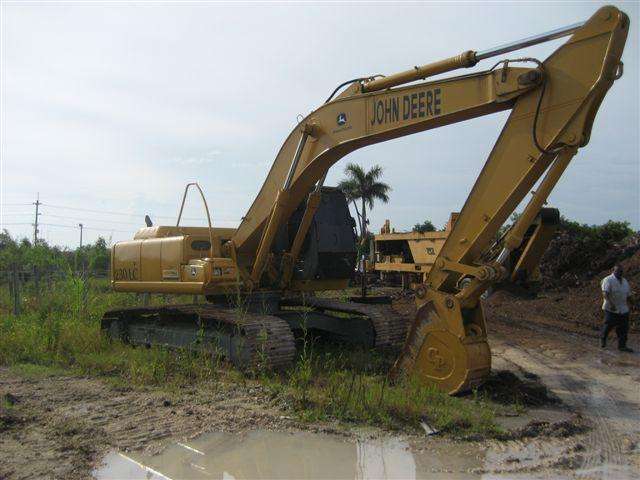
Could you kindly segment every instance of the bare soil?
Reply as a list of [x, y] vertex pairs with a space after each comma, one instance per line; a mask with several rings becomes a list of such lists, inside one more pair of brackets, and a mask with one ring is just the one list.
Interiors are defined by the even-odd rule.
[[[562, 287], [541, 292], [536, 298], [520, 298], [506, 292], [497, 292], [484, 304], [494, 358], [511, 364], [514, 371], [518, 369], [535, 375], [566, 404], [578, 412], [591, 429], [574, 443], [574, 452], [563, 457], [561, 463], [590, 478], [640, 478], [640, 353], [640, 339], [638, 333], [638, 303], [631, 308], [631, 331], [628, 344], [637, 353], [624, 353], [617, 350], [617, 338], [612, 334], [605, 349], [599, 347], [599, 333], [602, 323], [600, 280], [610, 272], [605, 271], [577, 279], [572, 287]], [[623, 260], [617, 259], [625, 268], [625, 276], [636, 291], [640, 288], [640, 251], [634, 248]]]
[[[555, 440], [562, 439], [560, 449], [549, 458], [555, 458], [550, 466], [589, 478], [639, 478], [640, 471], [640, 358], [638, 354], [620, 353], [612, 347], [605, 350], [600, 349], [597, 340], [591, 337], [563, 331], [549, 326], [554, 319], [547, 319], [549, 323], [539, 324], [532, 321], [525, 304], [519, 317], [513, 310], [509, 315], [489, 313], [489, 325], [494, 365], [510, 365], [510, 370], [528, 376], [535, 375], [543, 384], [578, 416], [573, 424], [559, 423], [551, 426], [534, 422], [525, 427], [525, 431], [551, 428], [547, 442], [539, 435], [532, 442], [538, 452], [545, 452]], [[638, 335], [633, 334], [629, 344], [637, 349], [640, 345]], [[547, 459], [542, 459], [537, 468], [547, 464]], [[516, 453], [532, 448], [515, 448]]]
[[191, 438], [203, 432], [216, 431], [235, 432], [249, 429], [288, 430], [297, 424], [271, 406], [270, 397], [258, 386], [244, 386], [231, 383], [201, 386], [197, 389], [186, 389], [169, 394], [158, 390], [136, 390], [118, 387], [103, 379], [66, 376], [26, 378], [13, 369], [0, 369], [0, 394], [13, 398], [13, 405], [7, 409], [6, 401], [0, 415], [0, 478], [23, 479], [88, 478], [93, 467], [105, 452], [110, 449], [153, 452], [161, 447], [163, 440], [169, 438]]
[[[484, 467], [473, 473], [490, 473], [510, 477], [517, 474], [573, 478], [640, 478], [640, 355], [617, 352], [613, 337], [609, 349], [601, 350], [597, 344], [598, 284], [596, 280], [564, 292], [545, 293], [537, 299], [522, 299], [500, 291], [485, 304], [493, 356], [494, 373], [483, 390], [497, 402], [513, 403], [515, 398], [528, 413], [512, 419], [503, 419], [512, 432], [501, 441], [482, 442]], [[0, 479], [60, 478], [71, 479], [88, 478], [107, 450], [156, 452], [162, 449], [168, 439], [188, 439], [205, 432], [240, 432], [254, 429], [285, 431], [312, 430], [353, 436], [355, 432], [336, 424], [304, 424], [295, 420], [259, 385], [230, 378], [218, 383], [168, 392], [158, 389], [132, 389], [116, 385], [107, 379], [60, 375], [31, 375], [14, 368], [1, 368], [0, 373]], [[409, 435], [412, 447], [426, 449], [438, 442], [451, 442], [436, 436]], [[412, 308], [411, 298], [401, 297], [396, 306], [405, 313]], [[631, 334], [629, 345], [640, 350], [639, 335]]]

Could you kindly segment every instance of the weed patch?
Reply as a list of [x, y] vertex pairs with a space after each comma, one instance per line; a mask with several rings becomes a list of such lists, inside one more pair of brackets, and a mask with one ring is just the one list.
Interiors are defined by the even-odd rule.
[[[258, 368], [240, 372], [230, 367], [223, 367], [215, 350], [199, 349], [176, 349], [133, 347], [108, 338], [100, 331], [100, 320], [105, 310], [137, 304], [138, 298], [132, 294], [115, 294], [107, 290], [103, 281], [62, 281], [37, 299], [31, 297], [25, 304], [30, 306], [17, 316], [3, 308], [0, 324], [0, 365], [8, 366], [26, 377], [50, 376], [70, 371], [84, 375], [100, 376], [122, 388], [153, 386], [172, 392], [185, 385], [236, 384], [243, 388], [250, 384], [260, 383], [268, 390], [273, 401], [291, 411], [302, 421], [314, 422], [327, 420], [378, 426], [389, 429], [412, 429], [420, 432], [422, 422], [435, 430], [461, 437], [495, 437], [503, 434], [494, 421], [497, 404], [482, 395], [451, 397], [411, 379], [391, 384], [386, 375], [398, 353], [341, 346], [314, 340], [303, 327], [303, 338], [299, 341], [298, 356], [294, 365], [285, 372], [275, 373], [260, 367], [264, 362], [258, 361]], [[60, 428], [70, 440], [70, 448], [80, 447], [74, 444], [77, 435]], [[152, 302], [172, 303], [173, 298], [156, 298]]]
[[82, 374], [117, 377], [134, 386], [150, 385], [161, 386], [190, 383], [217, 378], [219, 368], [215, 354], [206, 350], [170, 350], [162, 348], [136, 348], [111, 340], [101, 333], [100, 320], [106, 309], [135, 305], [139, 302], [134, 294], [117, 294], [103, 290], [105, 281], [91, 281], [72, 279], [55, 283], [48, 292], [26, 297], [25, 304], [30, 307], [18, 316], [12, 315], [8, 307], [3, 306], [0, 322], [0, 365], [11, 366], [26, 377], [54, 375], [71, 370]]
[[495, 424], [496, 404], [480, 396], [453, 397], [441, 392], [434, 387], [424, 385], [414, 379], [403, 380], [393, 383], [389, 381], [387, 374], [396, 352], [382, 353], [378, 351], [354, 348], [347, 351], [338, 347], [306, 346], [311, 354], [300, 356], [297, 363], [287, 374], [278, 376], [265, 376], [260, 380], [271, 393], [272, 398], [279, 398], [304, 422], [335, 420], [346, 423], [371, 425], [393, 430], [413, 430], [421, 433], [423, 422], [434, 430], [451, 434], [457, 437], [501, 437], [505, 433]]

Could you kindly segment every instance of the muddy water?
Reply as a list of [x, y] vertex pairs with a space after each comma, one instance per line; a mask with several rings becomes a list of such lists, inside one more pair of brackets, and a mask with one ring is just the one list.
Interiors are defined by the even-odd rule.
[[436, 478], [476, 479], [482, 477], [473, 471], [483, 466], [485, 452], [478, 447], [443, 444], [421, 451], [412, 450], [404, 441], [394, 438], [363, 439], [355, 442], [336, 436], [319, 434], [254, 431], [242, 435], [223, 433], [209, 434], [187, 442], [172, 443], [160, 455], [150, 456], [112, 452], [104, 460], [104, 464], [94, 471], [94, 476], [100, 480], [129, 479], [272, 479], [403, 479]]

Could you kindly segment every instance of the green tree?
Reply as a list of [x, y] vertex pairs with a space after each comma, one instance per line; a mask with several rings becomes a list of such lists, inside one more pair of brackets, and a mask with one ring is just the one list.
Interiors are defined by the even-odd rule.
[[6, 229], [0, 234], [0, 270], [8, 269], [15, 264], [17, 265], [20, 259], [19, 248], [17, 243], [11, 236]]
[[110, 251], [104, 238], [100, 236], [93, 245], [89, 249], [88, 253], [89, 269], [94, 272], [105, 272], [109, 269], [110, 261]]
[[35, 279], [37, 287], [39, 279], [50, 271], [55, 271], [64, 270], [68, 268], [66, 256], [67, 252], [61, 250], [57, 247], [50, 247], [45, 240], [39, 239], [35, 246], [28, 238], [16, 239], [12, 238], [8, 231], [4, 230], [0, 235], [0, 269], [5, 271], [15, 269], [28, 275], [27, 279], [30, 278]]
[[377, 165], [367, 172], [357, 164], [349, 163], [345, 169], [346, 178], [339, 183], [338, 188], [344, 192], [347, 200], [353, 202], [357, 209], [357, 200], [361, 201], [361, 212], [356, 211], [360, 217], [360, 230], [362, 239], [367, 238], [367, 207], [371, 210], [374, 205], [374, 201], [377, 200], [387, 203], [389, 199], [388, 195], [392, 188], [386, 183], [379, 181], [382, 175], [382, 168]]
[[415, 232], [423, 233], [426, 232], [432, 232], [436, 230], [435, 226], [433, 224], [430, 220], [425, 220], [424, 222], [420, 223], [414, 225], [413, 230]]

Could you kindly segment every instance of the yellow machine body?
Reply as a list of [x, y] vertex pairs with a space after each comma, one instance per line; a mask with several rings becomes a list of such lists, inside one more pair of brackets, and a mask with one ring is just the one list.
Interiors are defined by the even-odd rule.
[[[290, 274], [318, 204], [317, 195], [330, 167], [346, 155], [362, 147], [507, 110], [511, 112], [460, 213], [423, 282], [416, 289], [417, 316], [412, 323], [402, 352], [391, 373], [396, 376], [415, 376], [426, 384], [434, 384], [451, 394], [478, 386], [490, 371], [491, 360], [481, 302], [482, 293], [509, 274], [505, 262], [519, 246], [574, 154], [588, 143], [595, 115], [609, 88], [622, 74], [621, 58], [629, 27], [629, 18], [614, 6], [601, 7], [588, 21], [542, 35], [537, 43], [566, 36], [570, 38], [543, 61], [527, 58], [505, 59], [489, 70], [430, 81], [425, 78], [474, 65], [480, 61], [536, 43], [528, 40], [484, 52], [470, 52], [385, 77], [359, 79], [301, 120], [285, 140], [257, 196], [237, 229], [231, 232], [179, 229], [158, 230], [114, 247], [113, 282], [116, 290], [182, 293], [207, 293], [221, 284], [215, 277], [216, 268], [225, 268], [245, 292], [327, 288], [332, 281], [295, 283]], [[304, 214], [288, 248], [274, 256], [273, 246], [282, 227], [305, 203]], [[504, 223], [527, 196], [529, 201], [517, 221], [504, 238], [499, 256], [487, 259], [486, 254]], [[212, 235], [221, 240], [206, 257], [192, 248], [190, 242]], [[193, 267], [197, 281], [191, 279]]]
[[144, 228], [138, 231], [133, 240], [116, 243], [112, 248], [112, 284], [115, 291], [124, 291], [154, 293], [167, 293], [204, 295], [226, 292], [239, 284], [236, 264], [229, 258], [219, 257], [209, 257], [209, 252], [219, 253], [223, 243], [229, 240], [236, 230], [231, 228], [216, 228], [212, 230], [213, 250], [210, 243], [209, 229], [205, 227], [180, 227], [159, 226]]

